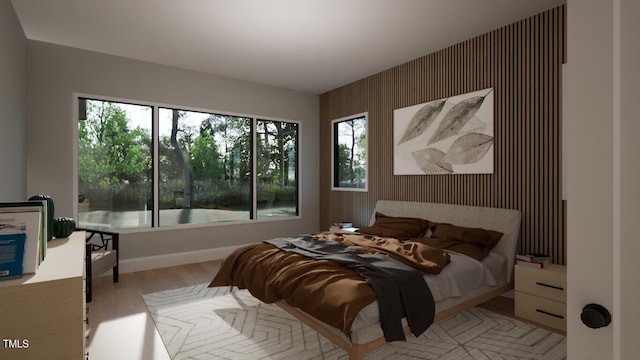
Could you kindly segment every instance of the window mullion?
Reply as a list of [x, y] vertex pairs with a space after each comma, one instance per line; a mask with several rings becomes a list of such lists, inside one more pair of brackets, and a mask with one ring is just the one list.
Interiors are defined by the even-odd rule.
[[257, 180], [257, 148], [257, 118], [253, 116], [252, 120], [251, 133], [251, 145], [252, 147], [250, 152], [251, 160], [250, 158], [251, 166], [251, 186], [252, 190], [251, 192], [252, 196], [251, 203], [251, 212], [250, 217], [253, 221], [258, 218], [257, 213], [257, 191], [258, 193], [257, 185], [258, 181]]
[[159, 132], [159, 110], [157, 106], [153, 106], [152, 114], [152, 133], [153, 153], [152, 158], [153, 164], [152, 189], [153, 196], [152, 227], [159, 227], [159, 212], [160, 208], [159, 203]]

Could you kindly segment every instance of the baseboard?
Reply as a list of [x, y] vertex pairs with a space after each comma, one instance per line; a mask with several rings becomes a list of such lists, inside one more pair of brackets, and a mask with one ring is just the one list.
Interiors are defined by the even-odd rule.
[[514, 299], [515, 295], [514, 297], [514, 291], [513, 289], [509, 291], [502, 294], [501, 296], [512, 299]]
[[[167, 267], [187, 264], [207, 261], [223, 259], [240, 246], [230, 246], [226, 247], [216, 248], [178, 253], [120, 260], [119, 263], [119, 273], [125, 273], [148, 270]], [[106, 275], [110, 274], [107, 271]]]

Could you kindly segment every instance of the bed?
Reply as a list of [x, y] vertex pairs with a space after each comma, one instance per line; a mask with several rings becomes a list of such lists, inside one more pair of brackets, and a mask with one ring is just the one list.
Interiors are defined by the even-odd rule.
[[[521, 219], [521, 214], [518, 210], [433, 203], [381, 200], [377, 202], [369, 224], [375, 226], [378, 216], [427, 219], [430, 224], [454, 224], [459, 227], [478, 228], [501, 234], [498, 242], [492, 245], [488, 253], [476, 259], [450, 251], [446, 252], [450, 260], [442, 269], [438, 269], [436, 274], [425, 274], [424, 279], [431, 289], [435, 306], [435, 322], [468, 308], [480, 304], [513, 288], [512, 277]], [[282, 300], [281, 290], [271, 293], [269, 289], [252, 289], [251, 287], [268, 287], [259, 280], [253, 285], [248, 285], [241, 280], [235, 280], [229, 273], [234, 271], [227, 266], [226, 274], [217, 274], [210, 286], [228, 285], [248, 288], [250, 292], [262, 293], [265, 302], [274, 302], [285, 310], [346, 351], [351, 360], [362, 360], [366, 353], [386, 344], [385, 334], [380, 323], [378, 303], [375, 299], [366, 305], [357, 308], [357, 313], [345, 329], [326, 320], [320, 320], [311, 314], [327, 313], [326, 307], [319, 312], [313, 309], [303, 310], [305, 301]], [[244, 271], [245, 277], [262, 276], [262, 271]], [[405, 334], [410, 335], [411, 328], [403, 317], [402, 324]], [[310, 267], [302, 268], [305, 273], [309, 272]], [[273, 251], [279, 255], [283, 252], [277, 249]], [[425, 236], [433, 236], [430, 229]], [[242, 272], [241, 268], [234, 267], [235, 271]], [[264, 296], [265, 290], [270, 295]]]

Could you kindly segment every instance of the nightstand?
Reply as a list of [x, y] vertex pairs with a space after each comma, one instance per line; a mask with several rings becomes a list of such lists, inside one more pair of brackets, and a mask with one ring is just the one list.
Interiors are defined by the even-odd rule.
[[530, 320], [543, 325], [566, 332], [566, 267], [561, 265], [547, 263], [540, 269], [515, 265], [515, 316]]

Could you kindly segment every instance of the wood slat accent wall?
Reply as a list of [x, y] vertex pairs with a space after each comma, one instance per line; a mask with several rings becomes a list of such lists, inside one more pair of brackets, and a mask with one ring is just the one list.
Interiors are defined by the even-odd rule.
[[[320, 99], [321, 139], [321, 190], [320, 225], [325, 229], [334, 221], [350, 220], [360, 226], [367, 225], [377, 199], [422, 201], [519, 209], [523, 215], [520, 250], [550, 253], [557, 263], [566, 263], [565, 212], [561, 191], [561, 66], [565, 61], [565, 5], [414, 60], [323, 94]], [[428, 175], [393, 175], [393, 110], [412, 105], [483, 89], [494, 87], [495, 110], [494, 174]], [[368, 111], [369, 159], [368, 192], [331, 191], [331, 120]]]

